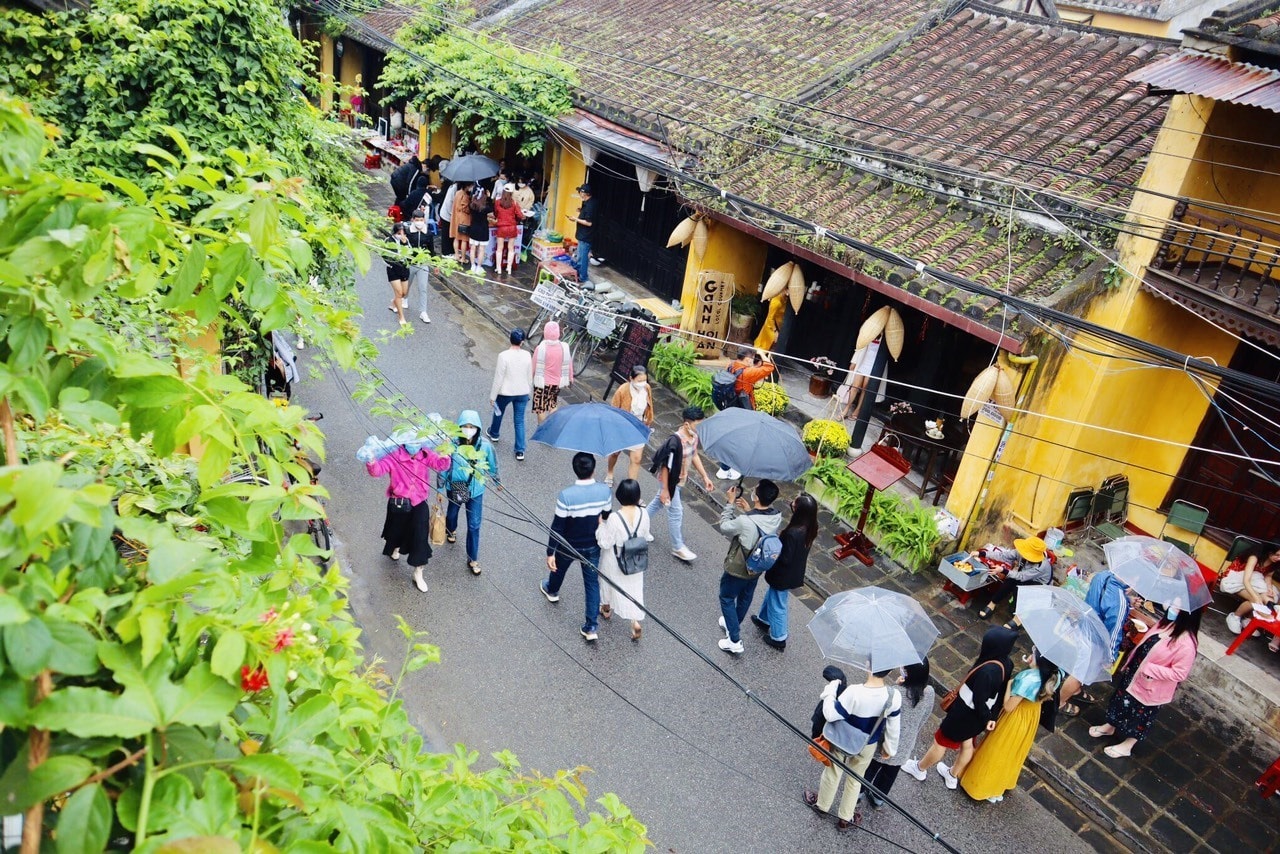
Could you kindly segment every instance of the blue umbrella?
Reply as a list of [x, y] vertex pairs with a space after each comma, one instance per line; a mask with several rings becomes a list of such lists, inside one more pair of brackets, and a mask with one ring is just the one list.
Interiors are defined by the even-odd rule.
[[702, 449], [711, 457], [749, 477], [774, 479], [788, 481], [796, 479], [812, 466], [812, 460], [796, 429], [788, 423], [760, 411], [732, 407], [717, 413], [699, 424], [697, 431]]
[[555, 412], [537, 429], [532, 438], [538, 442], [562, 449], [585, 452], [597, 455], [607, 455], [647, 443], [651, 430], [641, 420], [630, 413], [607, 404], [595, 402], [565, 406]]

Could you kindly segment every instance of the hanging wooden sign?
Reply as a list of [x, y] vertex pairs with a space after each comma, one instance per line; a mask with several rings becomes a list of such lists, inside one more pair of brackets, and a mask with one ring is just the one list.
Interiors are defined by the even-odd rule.
[[718, 353], [727, 334], [730, 315], [730, 302], [737, 289], [733, 274], [707, 270], [699, 273], [694, 319], [694, 332], [701, 336], [695, 340], [696, 349], [701, 353]]

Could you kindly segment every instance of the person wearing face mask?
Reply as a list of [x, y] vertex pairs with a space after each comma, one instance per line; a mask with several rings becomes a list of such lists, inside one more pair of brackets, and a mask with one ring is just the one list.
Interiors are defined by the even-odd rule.
[[[402, 307], [408, 304], [407, 296], [410, 291], [416, 290], [420, 309], [419, 320], [425, 324], [431, 323], [428, 312], [429, 284], [429, 267], [422, 263], [409, 264], [409, 276], [406, 288], [406, 297], [402, 302]], [[434, 242], [428, 228], [425, 209], [419, 208], [413, 213], [406, 235], [409, 246], [418, 251], [434, 255]]]
[[375, 477], [388, 476], [386, 517], [381, 535], [385, 542], [383, 553], [395, 562], [405, 555], [412, 570], [414, 583], [420, 591], [427, 592], [424, 570], [432, 554], [430, 542], [429, 489], [431, 472], [442, 472], [450, 467], [450, 458], [425, 446], [422, 439], [410, 432], [393, 436], [395, 447], [385, 454], [385, 448], [374, 451], [369, 447], [379, 444], [370, 436], [356, 458], [365, 463], [369, 474]]
[[1161, 626], [1147, 633], [1140, 644], [1131, 650], [1116, 674], [1116, 690], [1106, 709], [1106, 724], [1089, 728], [1089, 735], [1094, 738], [1104, 738], [1118, 733], [1124, 740], [1103, 750], [1111, 758], [1128, 757], [1137, 743], [1146, 739], [1161, 707], [1171, 701], [1178, 685], [1189, 676], [1198, 650], [1198, 636], [1203, 610], [1185, 611], [1168, 608]]
[[[619, 386], [612, 397], [611, 405], [629, 413], [640, 419], [647, 426], [651, 426], [654, 418], [651, 389], [647, 381], [647, 370], [643, 364], [633, 366], [629, 382]], [[627, 478], [633, 480], [637, 479], [642, 463], [645, 445], [637, 445], [626, 450], [630, 461]], [[614, 482], [614, 471], [621, 452], [614, 452], [607, 457], [607, 470], [605, 483], [611, 486]]]
[[995, 803], [1003, 800], [1005, 793], [1015, 788], [1039, 726], [1044, 725], [1049, 731], [1053, 731], [1056, 706], [1055, 697], [1064, 677], [1058, 667], [1033, 649], [1031, 654], [1023, 657], [1022, 662], [1030, 666], [1016, 674], [1011, 681], [995, 730], [983, 741], [961, 779], [961, 785], [971, 798]]
[[397, 252], [386, 254], [385, 259], [388, 281], [392, 290], [392, 301], [389, 309], [398, 315], [401, 327], [409, 324], [404, 315], [404, 309], [408, 307], [407, 293], [408, 289], [409, 268], [404, 259], [405, 252], [404, 247], [409, 246], [406, 223], [396, 223], [392, 230], [391, 239]]
[[467, 526], [466, 543], [467, 566], [474, 575], [482, 574], [478, 559], [484, 493], [488, 482], [492, 482], [496, 488], [500, 488], [497, 460], [492, 443], [483, 437], [478, 413], [473, 410], [464, 410], [457, 421], [463, 435], [451, 457], [451, 465], [443, 477], [443, 486], [449, 499], [446, 514], [446, 543], [456, 543], [456, 533], [460, 509], [465, 505]]

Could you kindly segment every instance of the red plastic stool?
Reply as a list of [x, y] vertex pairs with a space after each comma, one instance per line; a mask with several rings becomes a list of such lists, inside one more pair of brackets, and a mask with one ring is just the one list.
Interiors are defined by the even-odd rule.
[[1226, 655], [1233, 655], [1241, 644], [1259, 630], [1267, 632], [1280, 638], [1280, 620], [1264, 620], [1253, 616], [1232, 644], [1226, 649]]
[[1275, 794], [1280, 787], [1280, 759], [1277, 759], [1274, 763], [1265, 770], [1255, 783], [1263, 798], [1267, 798]]

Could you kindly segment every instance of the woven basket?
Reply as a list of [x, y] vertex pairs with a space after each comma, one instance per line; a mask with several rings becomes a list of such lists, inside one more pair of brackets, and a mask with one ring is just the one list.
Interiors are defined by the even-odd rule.
[[960, 411], [961, 418], [967, 418], [975, 413], [990, 400], [996, 385], [1000, 370], [998, 366], [993, 365], [980, 372], [975, 378], [968, 389]]
[[1001, 367], [997, 366], [998, 373], [994, 387], [993, 394], [994, 402], [1008, 421], [1014, 414], [1013, 410], [1016, 404], [1016, 389], [1008, 373]]
[[678, 224], [672, 232], [666, 245], [668, 249], [678, 245], [682, 246], [688, 244], [694, 235], [695, 222], [691, 217], [687, 217]]
[[700, 259], [704, 257], [708, 241], [709, 233], [708, 227], [704, 220], [698, 220], [695, 225], [691, 242], [691, 248], [694, 254]]

